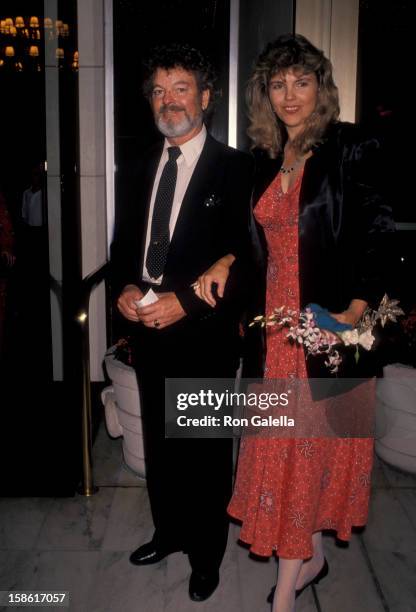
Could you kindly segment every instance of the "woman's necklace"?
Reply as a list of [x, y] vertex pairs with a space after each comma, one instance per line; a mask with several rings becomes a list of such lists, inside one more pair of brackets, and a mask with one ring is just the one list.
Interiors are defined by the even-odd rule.
[[283, 174], [289, 174], [295, 171], [301, 163], [302, 163], [304, 158], [300, 158], [296, 158], [292, 165], [290, 166], [281, 166], [280, 171]]

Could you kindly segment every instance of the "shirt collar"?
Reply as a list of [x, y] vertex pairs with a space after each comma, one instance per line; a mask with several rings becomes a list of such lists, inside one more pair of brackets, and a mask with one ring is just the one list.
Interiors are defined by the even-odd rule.
[[[198, 134], [188, 141], [181, 145], [180, 144], [180, 149], [186, 164], [189, 168], [201, 154], [207, 135], [207, 131], [205, 126], [203, 123], [202, 128]], [[164, 153], [166, 153], [168, 147], [172, 146], [165, 137], [164, 148]]]

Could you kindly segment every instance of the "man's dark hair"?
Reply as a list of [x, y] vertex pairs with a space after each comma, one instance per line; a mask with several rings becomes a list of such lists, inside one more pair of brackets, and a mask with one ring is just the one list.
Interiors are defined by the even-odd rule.
[[205, 117], [210, 114], [213, 108], [216, 95], [215, 84], [217, 77], [215, 70], [209, 60], [197, 49], [185, 44], [174, 43], [155, 47], [151, 50], [148, 58], [143, 62], [144, 66], [144, 74], [143, 91], [145, 95], [150, 101], [153, 87], [153, 77], [158, 68], [168, 70], [176, 68], [180, 68], [194, 74], [200, 94], [205, 90], [209, 90], [210, 94], [210, 98], [208, 106], [204, 113]]

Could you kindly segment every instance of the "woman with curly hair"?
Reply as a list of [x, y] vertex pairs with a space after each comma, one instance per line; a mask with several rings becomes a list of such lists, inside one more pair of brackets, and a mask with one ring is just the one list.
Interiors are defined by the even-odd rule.
[[[256, 161], [253, 235], [260, 282], [252, 291], [254, 300], [250, 318], [283, 305], [298, 312], [313, 302], [331, 312], [329, 330], [336, 330], [338, 325], [355, 326], [368, 305], [377, 305], [384, 292], [380, 252], [382, 237], [393, 228], [390, 209], [380, 195], [379, 141], [365, 135], [358, 126], [338, 121], [339, 111], [338, 94], [329, 60], [302, 35], [284, 35], [268, 45], [260, 56], [248, 85], [247, 94], [250, 123], [249, 131]], [[240, 537], [258, 555], [279, 557], [278, 581], [269, 598], [274, 612], [293, 612], [296, 598], [307, 586], [319, 582], [328, 572], [322, 541], [322, 530], [333, 529], [339, 539], [350, 540], [352, 526], [363, 526], [367, 520], [373, 452], [372, 438], [285, 438], [248, 436], [242, 440], [234, 493], [228, 509], [231, 516], [242, 522]], [[255, 367], [265, 359], [264, 379], [303, 379], [327, 376], [323, 362], [318, 358], [305, 359], [304, 351], [292, 344], [273, 327], [267, 328], [264, 351], [258, 348], [255, 328], [246, 331], [246, 376], [257, 376], [260, 370]], [[233, 257], [232, 252], [199, 278], [195, 292], [213, 306], [212, 283], [216, 281], [221, 298]], [[342, 376], [358, 376], [345, 366]]]

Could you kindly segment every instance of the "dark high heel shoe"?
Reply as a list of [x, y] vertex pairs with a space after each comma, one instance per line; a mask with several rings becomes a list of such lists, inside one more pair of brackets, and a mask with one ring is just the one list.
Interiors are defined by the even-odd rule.
[[273, 586], [267, 598], [267, 603], [273, 604], [274, 595], [276, 588], [276, 586]]
[[324, 563], [321, 569], [317, 575], [303, 586], [302, 588], [296, 590], [295, 594], [295, 598], [298, 598], [303, 591], [308, 587], [313, 584], [317, 584], [325, 577], [326, 577], [329, 571], [329, 566], [327, 562], [326, 558], [324, 558]]
[[[295, 591], [295, 598], [298, 598], [303, 591], [308, 587], [313, 584], [317, 584], [325, 577], [326, 577], [329, 571], [329, 566], [327, 562], [326, 558], [324, 558], [324, 563], [321, 569], [315, 577], [308, 582], [301, 588]], [[273, 586], [267, 598], [267, 603], [273, 603], [274, 594], [275, 592], [276, 586]]]

